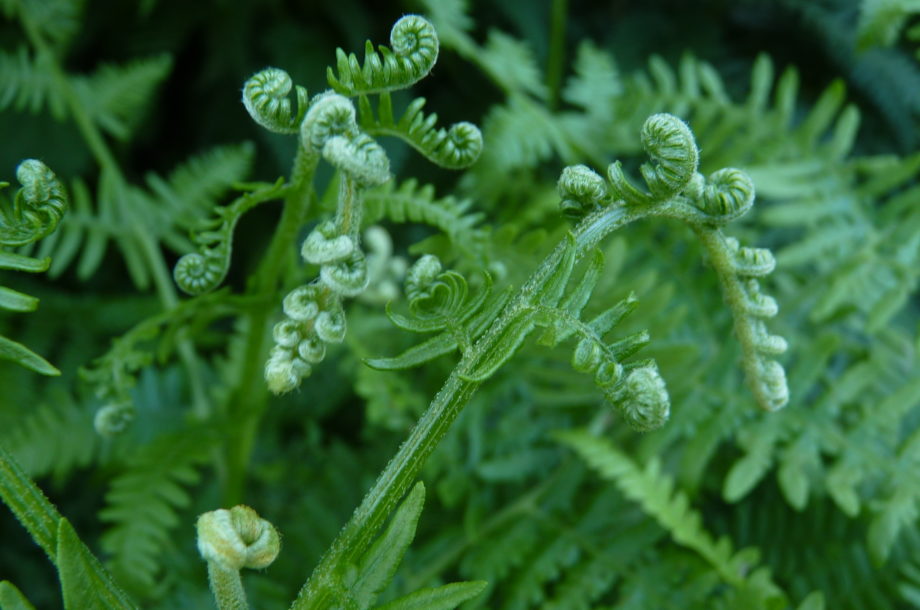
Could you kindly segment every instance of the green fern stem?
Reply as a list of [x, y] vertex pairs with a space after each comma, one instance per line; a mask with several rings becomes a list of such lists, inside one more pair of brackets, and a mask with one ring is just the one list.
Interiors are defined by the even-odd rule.
[[[260, 420], [268, 401], [263, 380], [263, 366], [271, 339], [269, 328], [275, 305], [273, 298], [266, 298], [264, 306], [255, 308], [249, 316], [242, 368], [234, 399], [229, 407], [228, 416], [238, 423], [231, 432], [232, 438], [225, 445], [226, 451], [222, 467], [224, 478], [224, 504], [230, 506], [240, 503], [243, 499], [246, 475]], [[266, 255], [255, 274], [252, 292], [256, 295], [274, 295], [287, 261], [291, 259], [298, 234], [304, 223], [311, 203], [315, 195], [311, 187], [319, 157], [307, 153], [302, 147], [298, 147], [291, 174], [290, 189], [285, 199], [282, 214]]]
[[[533, 307], [532, 299], [553, 279], [554, 273], [561, 264], [569, 246], [569, 239], [563, 239], [524, 285], [488, 331], [466, 352], [413, 430], [383, 471], [301, 590], [291, 608], [299, 610], [332, 608], [344, 590], [343, 578], [348, 567], [356, 562], [417, 476], [425, 461], [437, 446], [482, 382], [474, 380], [475, 372], [487, 358], [492, 357], [505, 332], [523, 314]], [[654, 206], [632, 207], [612, 205], [587, 216], [572, 232], [577, 259], [589, 252], [608, 234], [632, 222], [648, 216], [666, 213], [673, 206], [667, 202]]]

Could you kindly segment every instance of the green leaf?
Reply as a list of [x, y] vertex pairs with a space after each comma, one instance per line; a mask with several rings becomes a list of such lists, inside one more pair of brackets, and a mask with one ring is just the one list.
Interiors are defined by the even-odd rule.
[[484, 581], [470, 581], [453, 583], [434, 588], [421, 589], [378, 607], [377, 610], [452, 610], [462, 603], [479, 595], [486, 587], [488, 583]]
[[449, 333], [445, 332], [412, 347], [400, 354], [390, 358], [378, 358], [366, 359], [365, 363], [372, 368], [380, 370], [398, 370], [416, 367], [437, 357], [453, 352], [458, 347], [455, 338]]
[[425, 495], [425, 485], [419, 480], [397, 510], [385, 532], [377, 539], [360, 560], [355, 581], [350, 587], [349, 596], [357, 603], [359, 608], [368, 608], [379, 594], [391, 581], [408, 547], [414, 538], [417, 524], [423, 507]]
[[58, 520], [56, 561], [60, 580], [65, 610], [109, 610], [115, 608], [130, 608], [121, 592], [110, 588], [111, 583], [99, 562], [79, 538], [67, 519], [62, 517]]
[[0, 581], [0, 607], [3, 610], [35, 610], [34, 607], [26, 598], [11, 582], [5, 581]]
[[1, 336], [0, 337], [0, 360], [10, 360], [24, 367], [41, 374], [51, 376], [58, 376], [62, 373], [55, 367], [40, 356], [21, 344]]

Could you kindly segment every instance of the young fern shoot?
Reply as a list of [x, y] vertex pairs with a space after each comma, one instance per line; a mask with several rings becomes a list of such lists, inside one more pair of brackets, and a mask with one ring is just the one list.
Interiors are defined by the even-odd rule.
[[[18, 190], [10, 204], [0, 198], [0, 268], [32, 273], [46, 272], [52, 263], [50, 258], [39, 259], [7, 251], [6, 249], [31, 244], [51, 234], [57, 227], [67, 208], [67, 199], [63, 186], [52, 171], [43, 162], [33, 159], [24, 160], [17, 168], [16, 175], [22, 187]], [[0, 335], [0, 359], [9, 360], [41, 374], [52, 376], [60, 375], [60, 371], [26, 346]], [[34, 311], [38, 305], [38, 299], [0, 285], [0, 309], [21, 312]], [[9, 185], [5, 182], [0, 182], [0, 189]]]

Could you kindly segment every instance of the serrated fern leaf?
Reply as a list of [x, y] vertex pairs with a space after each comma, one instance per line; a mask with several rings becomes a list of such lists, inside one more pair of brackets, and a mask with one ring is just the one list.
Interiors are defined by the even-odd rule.
[[26, 47], [19, 47], [15, 53], [0, 52], [0, 111], [11, 107], [16, 110], [38, 113], [47, 105], [56, 119], [62, 120], [66, 114], [64, 103], [57, 90], [53, 76], [44, 63], [33, 60]]
[[99, 437], [94, 431], [91, 412], [63, 392], [56, 392], [47, 402], [36, 407], [21, 419], [16, 426], [0, 435], [0, 443], [6, 447], [30, 477], [41, 477], [50, 474], [60, 480], [75, 469], [86, 466], [94, 457], [99, 447]]
[[398, 223], [407, 221], [427, 224], [436, 228], [448, 236], [453, 244], [463, 251], [478, 258], [483, 255], [488, 237], [487, 229], [480, 225], [484, 214], [477, 212], [469, 212], [473, 201], [466, 199], [457, 199], [452, 196], [436, 198], [434, 187], [430, 185], [419, 186], [417, 180], [409, 179], [398, 185], [391, 181], [379, 187], [367, 191], [364, 196], [365, 215], [363, 220], [365, 224], [374, 224], [385, 218]]
[[212, 209], [240, 178], [249, 174], [255, 151], [251, 144], [220, 146], [189, 158], [174, 169], [165, 178], [150, 172], [146, 177], [147, 186], [156, 198], [155, 207], [159, 210], [163, 220], [173, 222], [187, 228], [194, 228], [204, 212]]
[[141, 448], [135, 456], [127, 462], [125, 471], [114, 479], [106, 496], [106, 506], [99, 513], [100, 520], [111, 524], [101, 538], [102, 549], [111, 554], [109, 566], [116, 578], [130, 590], [151, 592], [156, 582], [164, 549], [170, 545], [171, 531], [181, 523], [177, 512], [189, 504], [190, 496], [186, 488], [199, 480], [198, 465], [208, 457], [213, 440], [205, 431], [190, 429], [185, 432], [160, 436], [152, 443]]
[[558, 439], [575, 450], [585, 461], [603, 477], [613, 481], [627, 497], [640, 504], [647, 513], [669, 532], [676, 542], [695, 551], [714, 567], [725, 581], [741, 591], [755, 590], [762, 600], [782, 598], [782, 593], [767, 577], [765, 581], [757, 578], [760, 569], [750, 573], [750, 553], [743, 551], [735, 553], [728, 538], [715, 539], [703, 527], [700, 514], [689, 506], [689, 500], [683, 492], [675, 491], [672, 479], [660, 471], [660, 464], [655, 458], [643, 469], [625, 454], [614, 447], [610, 442], [580, 431], [568, 431], [557, 434]]
[[92, 119], [98, 123], [100, 127], [119, 140], [127, 140], [153, 98], [155, 89], [168, 74], [171, 67], [171, 59], [167, 54], [138, 60], [121, 65], [102, 64], [91, 76], [72, 78], [73, 86], [82, 104], [91, 114]]

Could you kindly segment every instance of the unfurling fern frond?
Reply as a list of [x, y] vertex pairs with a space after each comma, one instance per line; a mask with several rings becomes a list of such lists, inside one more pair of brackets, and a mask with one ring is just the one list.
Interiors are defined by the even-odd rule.
[[470, 166], [479, 158], [483, 145], [481, 131], [470, 122], [458, 122], [447, 129], [437, 127], [437, 114], [432, 114], [426, 117], [422, 110], [425, 104], [425, 98], [417, 98], [408, 107], [403, 115], [398, 121], [394, 118], [391, 98], [388, 92], [381, 94], [376, 118], [367, 97], [361, 96], [359, 103], [359, 121], [363, 129], [371, 135], [387, 135], [397, 137], [405, 141], [433, 163], [449, 169], [462, 169]]
[[366, 41], [364, 65], [360, 64], [355, 54], [348, 55], [341, 49], [337, 49], [337, 73], [331, 66], [327, 70], [327, 81], [336, 92], [349, 97], [389, 91], [406, 88], [427, 75], [434, 65], [438, 57], [439, 43], [435, 29], [426, 19], [417, 15], [406, 15], [395, 23], [390, 34], [391, 49], [380, 44], [378, 54], [370, 41]]
[[41, 161], [31, 159], [21, 162], [16, 171], [16, 176], [22, 186], [16, 194], [11, 205], [4, 204], [0, 209], [0, 246], [9, 247], [22, 246], [41, 239], [55, 230], [67, 206], [66, 196], [63, 187], [51, 170]]
[[661, 200], [675, 196], [686, 188], [694, 177], [698, 166], [698, 152], [693, 134], [684, 122], [669, 114], [657, 114], [648, 118], [643, 125], [641, 132], [641, 140], [643, 148], [655, 164], [643, 164], [640, 169], [651, 194], [644, 193], [629, 183], [622, 171], [620, 163], [616, 162], [609, 167], [608, 176], [613, 188], [614, 196], [634, 205], [646, 204], [656, 199]]
[[763, 321], [776, 315], [778, 308], [774, 298], [761, 294], [758, 279], [772, 272], [776, 262], [768, 249], [740, 247], [736, 239], [725, 237], [719, 228], [749, 211], [754, 202], [754, 185], [743, 171], [732, 168], [718, 170], [705, 179], [697, 172], [698, 152], [694, 136], [684, 122], [672, 115], [663, 113], [649, 117], [643, 128], [643, 146], [657, 165], [643, 165], [641, 169], [651, 194], [643, 192], [631, 184], [622, 172], [619, 162], [610, 165], [608, 172], [615, 196], [621, 198], [629, 205], [648, 205], [653, 202], [670, 201], [673, 209], [664, 213], [688, 221], [705, 247], [722, 284], [726, 300], [735, 317], [735, 331], [742, 348], [742, 362], [748, 383], [759, 405], [770, 412], [788, 403], [789, 394], [783, 367], [771, 358], [786, 351], [786, 341], [781, 337], [769, 335]]
[[413, 367], [458, 349], [467, 351], [474, 340], [486, 330], [510, 297], [510, 292], [506, 291], [490, 299], [491, 293], [491, 276], [484, 274], [484, 286], [475, 295], [469, 295], [467, 281], [459, 274], [452, 271], [443, 271], [439, 260], [434, 255], [424, 255], [410, 268], [406, 278], [406, 295], [409, 301], [409, 316], [397, 313], [388, 306], [387, 312], [393, 323], [403, 329], [421, 333], [443, 331], [434, 337], [409, 349], [396, 357], [367, 359], [366, 363], [373, 368], [383, 370], [395, 370]]
[[[46, 237], [56, 229], [67, 207], [67, 199], [63, 187], [54, 174], [45, 164], [30, 158], [19, 165], [16, 172], [17, 178], [22, 185], [13, 198], [12, 203], [0, 198], [0, 268], [33, 273], [46, 271], [52, 261], [48, 258], [39, 259], [8, 252], [4, 248], [27, 245]], [[20, 343], [0, 335], [0, 359], [10, 360], [43, 375], [59, 375], [60, 371], [41, 357]], [[0, 309], [22, 312], [34, 311], [38, 305], [38, 299], [0, 285]], [[5, 181], [0, 183], [0, 189], [9, 185]]]
[[273, 132], [291, 134], [296, 133], [305, 114], [309, 103], [307, 90], [300, 85], [296, 85], [296, 110], [293, 109], [289, 95], [293, 85], [292, 79], [288, 73], [278, 68], [268, 67], [255, 74], [244, 83], [242, 99], [244, 106], [252, 118], [260, 125]]
[[216, 217], [207, 221], [203, 229], [192, 238], [199, 247], [199, 251], [187, 254], [180, 258], [175, 267], [173, 275], [178, 286], [187, 293], [193, 295], [203, 294], [217, 288], [226, 276], [229, 269], [232, 246], [233, 232], [238, 221], [246, 212], [259, 204], [279, 198], [283, 194], [284, 186], [281, 180], [272, 185], [262, 185], [250, 192], [243, 195], [227, 206], [215, 208]]

